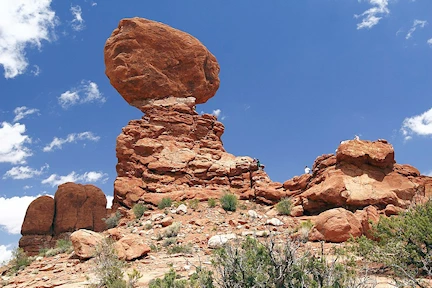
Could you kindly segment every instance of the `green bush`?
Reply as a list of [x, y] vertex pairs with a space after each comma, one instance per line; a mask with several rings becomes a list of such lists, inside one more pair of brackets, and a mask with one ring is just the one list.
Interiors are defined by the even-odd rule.
[[196, 272], [192, 275], [191, 275], [190, 279], [178, 279], [181, 277], [173, 269], [169, 269], [171, 270], [163, 276], [165, 277], [152, 280], [149, 284], [149, 288], [199, 288], [197, 287], [204, 288], [214, 288], [212, 274], [212, 272], [197, 266]]
[[167, 250], [168, 254], [175, 254], [179, 253], [188, 254], [192, 254], [192, 246], [189, 244], [185, 245], [177, 245], [169, 246]]
[[116, 288], [126, 288], [127, 284], [123, 277], [124, 274], [123, 269], [126, 263], [118, 258], [117, 253], [114, 247], [111, 239], [105, 239], [96, 247], [96, 251], [94, 259], [95, 266], [94, 271], [99, 282], [99, 287]]
[[234, 194], [230, 193], [227, 193], [223, 195], [220, 200], [221, 206], [225, 211], [236, 211], [238, 200]]
[[138, 203], [134, 205], [132, 209], [136, 219], [140, 219], [143, 215], [146, 210], [147, 212], [147, 208], [144, 204], [140, 203]]
[[217, 202], [216, 201], [214, 198], [209, 198], [208, 200], [208, 204], [209, 208], [213, 208], [216, 207]]
[[193, 200], [189, 200], [188, 205], [188, 207], [192, 209], [192, 210], [196, 210], [198, 208], [199, 204], [199, 200], [197, 199], [191, 199]]
[[363, 236], [356, 240], [354, 247], [355, 251], [360, 255], [373, 262], [380, 263], [392, 268], [396, 276], [404, 278], [413, 285], [421, 286], [415, 278], [420, 275], [425, 275], [432, 276], [432, 200], [430, 200], [423, 205], [416, 206], [407, 211], [396, 216], [388, 217], [381, 217], [378, 223], [372, 227], [372, 235], [377, 241], [370, 240]]
[[163, 247], [167, 247], [177, 243], [177, 238], [175, 237], [171, 237], [166, 239], [165, 239], [163, 243], [162, 244]]
[[15, 273], [31, 264], [32, 260], [31, 258], [27, 256], [27, 255], [22, 248], [17, 248], [12, 251], [12, 257], [9, 263], [11, 266], [11, 271]]
[[44, 249], [39, 252], [40, 255], [49, 257], [57, 255], [63, 253], [71, 253], [73, 250], [72, 243], [70, 240], [66, 239], [60, 239], [58, 240], [57, 240], [55, 248], [49, 249]]
[[171, 207], [172, 203], [172, 200], [169, 198], [162, 198], [162, 199], [158, 205], [158, 208], [162, 210], [162, 209], [166, 208]]
[[279, 214], [284, 215], [290, 215], [292, 208], [293, 205], [291, 199], [287, 198], [282, 198], [276, 205], [276, 210], [277, 210]]
[[118, 211], [116, 211], [116, 213], [110, 217], [106, 219], [103, 219], [105, 222], [108, 230], [109, 229], [117, 227], [118, 224], [121, 218], [121, 213]]

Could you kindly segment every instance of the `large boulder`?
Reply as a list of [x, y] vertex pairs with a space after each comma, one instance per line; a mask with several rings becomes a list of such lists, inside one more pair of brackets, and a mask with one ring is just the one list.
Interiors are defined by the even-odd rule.
[[194, 97], [197, 104], [204, 103], [215, 94], [219, 86], [219, 66], [215, 58], [200, 41], [188, 34], [164, 24], [141, 18], [121, 19], [118, 27], [112, 33], [106, 42], [104, 52], [106, 69], [106, 73], [111, 83], [129, 104], [140, 109], [145, 105], [153, 100], [162, 99], [170, 97], [179, 98]]
[[21, 229], [21, 235], [51, 235], [53, 231], [53, 222], [55, 210], [54, 199], [49, 196], [40, 196], [31, 202], [27, 209], [26, 213]]
[[72, 243], [75, 253], [79, 258], [84, 259], [88, 259], [94, 257], [98, 245], [103, 241], [104, 237], [98, 233], [89, 230], [81, 229], [74, 232], [70, 235], [70, 239]]
[[72, 232], [81, 229], [87, 229], [99, 232], [105, 229], [106, 225], [103, 219], [106, 217], [106, 206], [107, 202], [105, 194], [98, 188], [92, 185], [85, 185], [69, 182], [59, 186], [54, 198], [55, 202], [54, 234], [58, 234], [66, 232]]
[[144, 256], [148, 254], [151, 250], [144, 240], [144, 238], [134, 234], [130, 234], [122, 238], [114, 244], [114, 246], [117, 252], [118, 257], [125, 260], [130, 261]]
[[322, 240], [330, 242], [335, 242], [337, 243], [346, 241], [352, 237], [357, 237], [361, 236], [363, 232], [361, 223], [355, 216], [353, 213], [342, 208], [336, 208], [324, 212], [319, 215], [315, 218], [315, 224], [313, 229], [309, 236], [309, 240], [313, 241], [318, 240]]

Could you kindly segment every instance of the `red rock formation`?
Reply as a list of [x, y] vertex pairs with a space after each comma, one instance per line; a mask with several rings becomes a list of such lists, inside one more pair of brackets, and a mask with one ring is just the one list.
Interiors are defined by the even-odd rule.
[[150, 101], [169, 97], [180, 98], [195, 97], [197, 103], [204, 103], [215, 94], [219, 86], [219, 66], [215, 58], [197, 39], [186, 33], [170, 27], [164, 24], [140, 18], [122, 19], [107, 41], [105, 47], [105, 55], [106, 73], [112, 84], [128, 103], [140, 109]]
[[83, 228], [93, 230], [99, 232], [104, 230], [106, 225], [103, 219], [107, 214], [106, 206], [107, 202], [105, 195], [100, 189], [92, 185], [84, 185], [72, 183], [66, 183], [59, 186], [55, 194], [54, 199], [48, 196], [41, 196], [34, 200], [28, 207], [21, 231], [22, 237], [19, 242], [19, 247], [23, 248], [29, 255], [37, 255], [42, 248], [51, 248], [55, 246], [57, 240], [62, 238], [67, 237], [68, 233]]
[[54, 198], [55, 202], [55, 210], [56, 212], [54, 222], [54, 234], [58, 235], [65, 232], [72, 232], [81, 229], [86, 229], [98, 232], [105, 230], [106, 226], [103, 218], [106, 218], [106, 206], [107, 202], [105, 194], [98, 188], [92, 185], [82, 185], [69, 182], [59, 186]]
[[130, 121], [117, 138], [116, 154], [118, 159], [117, 170], [118, 176], [114, 185], [114, 208], [120, 205], [130, 207], [139, 201], [156, 204], [165, 196], [173, 200], [217, 198], [229, 189], [244, 199], [254, 197], [253, 187], [259, 187], [259, 183], [267, 183], [263, 187], [272, 192], [276, 191], [265, 173], [253, 174], [258, 169], [250, 157], [235, 157], [224, 150], [221, 138], [225, 127], [213, 116], [208, 114], [200, 115], [194, 110], [196, 104], [205, 102], [214, 95], [219, 86], [219, 67], [215, 58], [198, 40], [187, 34], [162, 24], [144, 19], [134, 18], [122, 20], [105, 45], [106, 73], [112, 84], [128, 103], [138, 108], [146, 114], [142, 119]]
[[51, 235], [53, 231], [53, 222], [55, 210], [54, 199], [49, 196], [40, 196], [31, 202], [27, 209], [23, 224], [21, 230], [21, 235]]

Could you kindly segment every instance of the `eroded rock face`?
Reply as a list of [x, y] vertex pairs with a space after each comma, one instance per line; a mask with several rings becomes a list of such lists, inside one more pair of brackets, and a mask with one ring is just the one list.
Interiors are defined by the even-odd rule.
[[106, 227], [104, 220], [102, 219], [106, 217], [106, 206], [107, 202], [105, 194], [100, 189], [93, 185], [82, 185], [69, 182], [59, 186], [54, 198], [55, 202], [55, 209], [56, 213], [54, 223], [54, 233], [58, 234], [66, 232], [72, 232], [81, 229], [88, 229], [98, 232], [103, 231]]
[[188, 34], [158, 22], [140, 18], [122, 19], [105, 44], [105, 57], [106, 73], [111, 83], [129, 104], [140, 109], [146, 104], [155, 100], [171, 97], [176, 98], [183, 98], [194, 97], [197, 104], [204, 103], [215, 94], [219, 86], [219, 66], [214, 56], [195, 38]]
[[53, 231], [53, 222], [55, 210], [54, 199], [49, 196], [40, 196], [31, 202], [27, 209], [23, 224], [21, 230], [21, 235], [51, 235]]
[[28, 207], [21, 231], [22, 237], [19, 242], [19, 246], [30, 255], [37, 255], [42, 248], [53, 248], [57, 240], [69, 237], [70, 233], [82, 228], [99, 232], [105, 229], [106, 225], [103, 219], [107, 217], [107, 211], [106, 206], [107, 202], [105, 194], [98, 188], [92, 185], [83, 185], [69, 182], [59, 186], [54, 198], [47, 196], [41, 196], [34, 200]]

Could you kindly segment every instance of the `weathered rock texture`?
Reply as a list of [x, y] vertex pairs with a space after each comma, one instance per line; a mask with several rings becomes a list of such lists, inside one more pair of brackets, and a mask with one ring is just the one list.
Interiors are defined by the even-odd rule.
[[215, 58], [197, 39], [186, 33], [170, 27], [164, 24], [140, 18], [122, 19], [107, 41], [105, 47], [105, 55], [106, 73], [112, 84], [128, 103], [140, 109], [149, 102], [170, 97], [179, 98], [196, 97], [196, 103], [204, 103], [215, 94], [219, 86], [219, 66]]
[[55, 194], [54, 199], [48, 196], [41, 196], [34, 200], [28, 207], [21, 231], [22, 237], [18, 245], [31, 255], [38, 254], [41, 248], [52, 248], [58, 239], [65, 237], [72, 232], [82, 228], [99, 232], [105, 230], [105, 223], [103, 219], [107, 214], [106, 206], [107, 202], [105, 195], [100, 189], [92, 185], [84, 185], [72, 183], [66, 183], [59, 186]]
[[221, 138], [225, 127], [213, 116], [208, 114], [200, 115], [195, 111], [195, 105], [206, 101], [214, 95], [219, 86], [219, 67], [215, 58], [198, 40], [187, 34], [162, 24], [144, 19], [134, 18], [122, 20], [105, 44], [106, 73], [112, 84], [128, 103], [138, 108], [146, 114], [142, 119], [130, 121], [117, 138], [116, 154], [118, 159], [117, 170], [118, 176], [114, 185], [114, 207], [122, 206], [131, 207], [139, 201], [156, 204], [165, 196], [173, 200], [217, 198], [229, 189], [244, 199], [255, 197], [253, 188], [260, 182], [271, 183], [264, 171], [254, 172], [259, 169], [250, 157], [235, 157], [224, 150]]

